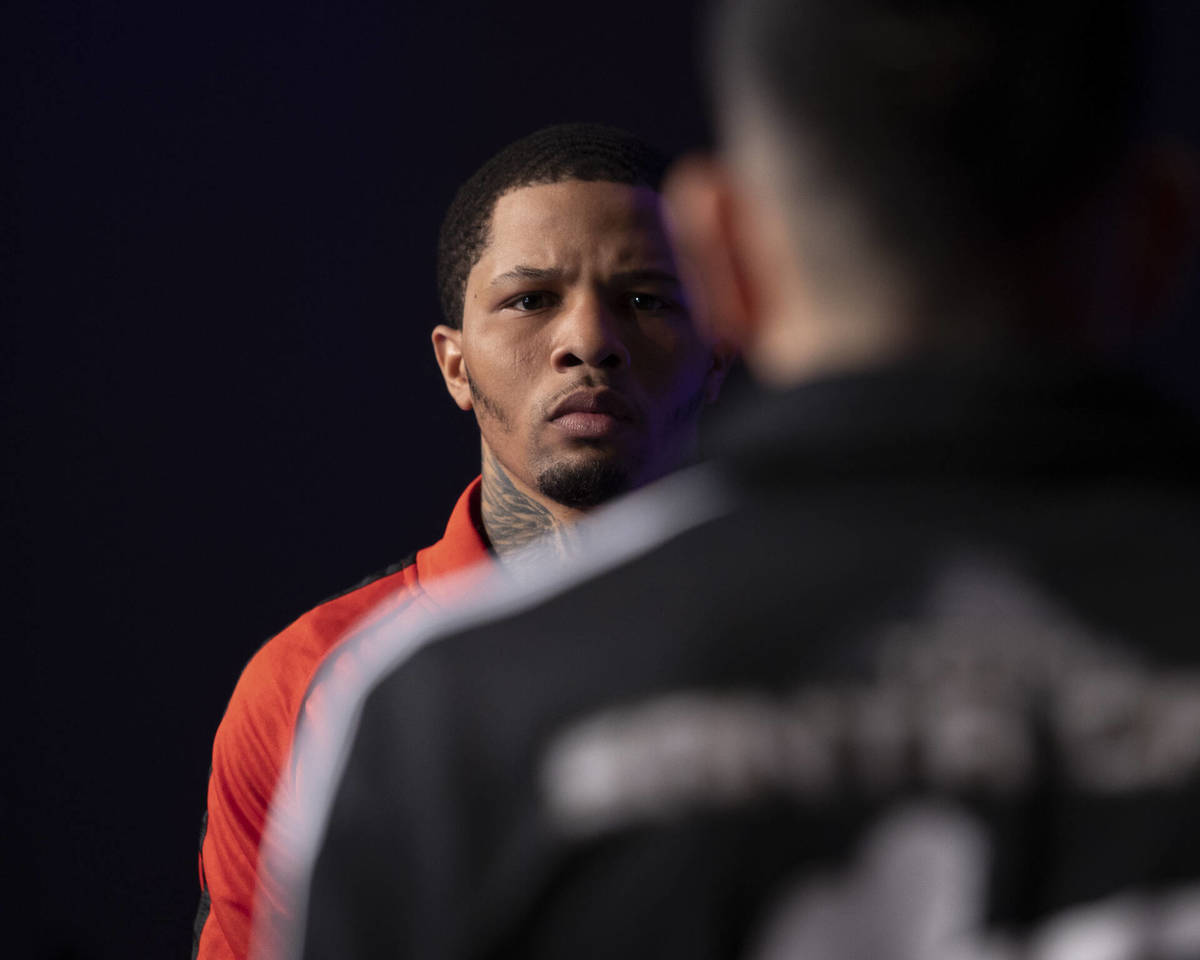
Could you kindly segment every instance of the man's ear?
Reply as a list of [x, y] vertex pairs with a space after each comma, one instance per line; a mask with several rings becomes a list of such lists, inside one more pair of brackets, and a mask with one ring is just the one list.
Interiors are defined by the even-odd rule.
[[712, 356], [709, 368], [705, 376], [703, 392], [705, 402], [710, 404], [716, 401], [727, 375], [738, 355], [738, 350], [731, 342], [722, 339], [715, 342], [712, 347]]
[[667, 226], [678, 255], [681, 277], [693, 300], [693, 318], [703, 335], [720, 346], [714, 370], [717, 391], [734, 355], [753, 339], [759, 314], [744, 258], [745, 252], [737, 234], [737, 196], [728, 170], [713, 157], [692, 155], [675, 164], [663, 188]]
[[463, 411], [470, 411], [473, 407], [471, 393], [462, 348], [462, 331], [443, 324], [434, 328], [431, 338], [436, 358], [446, 384], [447, 389], [454, 401]]

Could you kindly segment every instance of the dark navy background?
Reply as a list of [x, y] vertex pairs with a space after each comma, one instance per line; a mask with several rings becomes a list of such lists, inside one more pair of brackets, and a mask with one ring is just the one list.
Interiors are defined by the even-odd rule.
[[[13, 166], [5, 203], [3, 365], [4, 438], [3, 535], [11, 561], [6, 572], [3, 803], [0, 820], [5, 957], [184, 957], [196, 898], [196, 847], [213, 732], [242, 665], [264, 640], [316, 601], [438, 537], [456, 496], [479, 466], [474, 426], [446, 397], [427, 337], [439, 317], [433, 277], [436, 228], [455, 187], [499, 146], [546, 123], [590, 118], [623, 125], [675, 152], [707, 140], [689, 2], [218, 4], [47, 2], [7, 8], [0, 30], [9, 43], [13, 106], [0, 149]], [[1164, 381], [1194, 401], [1195, 333], [1167, 333], [1147, 354]], [[1187, 33], [1173, 28], [1156, 40], [1172, 90], [1171, 56]], [[1175, 3], [1195, 34], [1197, 7]], [[1166, 113], [1182, 97], [1166, 93]]]

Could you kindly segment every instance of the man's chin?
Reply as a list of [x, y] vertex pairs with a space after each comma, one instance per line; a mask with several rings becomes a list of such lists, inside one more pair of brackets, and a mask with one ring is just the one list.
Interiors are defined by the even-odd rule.
[[537, 490], [543, 495], [565, 506], [575, 509], [588, 509], [604, 503], [628, 491], [630, 487], [630, 470], [624, 465], [606, 458], [555, 464], [540, 472], [536, 479]]

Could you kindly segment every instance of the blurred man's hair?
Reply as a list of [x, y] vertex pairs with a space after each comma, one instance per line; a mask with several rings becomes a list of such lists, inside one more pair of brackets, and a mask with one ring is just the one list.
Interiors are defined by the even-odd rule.
[[780, 154], [796, 157], [793, 186], [811, 196], [846, 196], [885, 255], [923, 289], [960, 279], [964, 286], [977, 282], [982, 271], [997, 270], [1027, 242], [1061, 222], [1117, 166], [1131, 132], [1142, 45], [1134, 2], [1109, 0], [839, 0], [724, 0], [716, 14], [712, 38], [718, 105], [727, 120], [750, 107], [760, 109], [784, 147]]
[[456, 328], [461, 326], [467, 277], [488, 243], [492, 214], [497, 200], [506, 193], [524, 187], [557, 183], [567, 180], [605, 181], [660, 189], [668, 159], [656, 149], [628, 132], [599, 124], [577, 123], [546, 127], [512, 143], [491, 158], [464, 183], [449, 206], [440, 230], [437, 265], [437, 280], [445, 322]]

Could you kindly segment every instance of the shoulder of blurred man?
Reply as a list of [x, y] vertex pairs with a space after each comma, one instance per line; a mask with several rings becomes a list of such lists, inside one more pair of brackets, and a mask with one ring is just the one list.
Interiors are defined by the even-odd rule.
[[[398, 652], [342, 688], [340, 715], [357, 719], [353, 737], [322, 758], [300, 757], [341, 774], [326, 796], [306, 796], [309, 863], [293, 894], [308, 904], [302, 956], [376, 956], [341, 938], [368, 928], [380, 949], [449, 956], [587, 949], [594, 955], [636, 955], [653, 943], [673, 945], [666, 955], [696, 956], [718, 944], [744, 947], [771, 932], [757, 925], [791, 882], [850, 862], [888, 812], [929, 797], [964, 812], [975, 860], [999, 921], [1033, 934], [1058, 909], [1127, 891], [1129, 882], [1157, 888], [1200, 873], [1200, 851], [1171, 832], [1197, 807], [1200, 755], [1170, 741], [1172, 719], [1138, 728], [1151, 764], [1088, 737], [1079, 701], [1115, 682], [1128, 696], [1118, 721], [1175, 703], [1175, 718], [1196, 713], [1192, 573], [1200, 563], [1200, 436], [1193, 422], [1122, 379], [1037, 364], [991, 371], [919, 368], [830, 380], [761, 402], [735, 423], [733, 449], [723, 470], [701, 469], [635, 495], [587, 524], [588, 561], [519, 597], [499, 589], [491, 602], [412, 636], [374, 637]], [[1027, 846], [1058, 809], [1073, 817], [1053, 848], [1038, 853]], [[967, 686], [930, 682], [930, 655], [961, 666]], [[1130, 836], [1119, 846], [1097, 842], [1121, 829]]]

